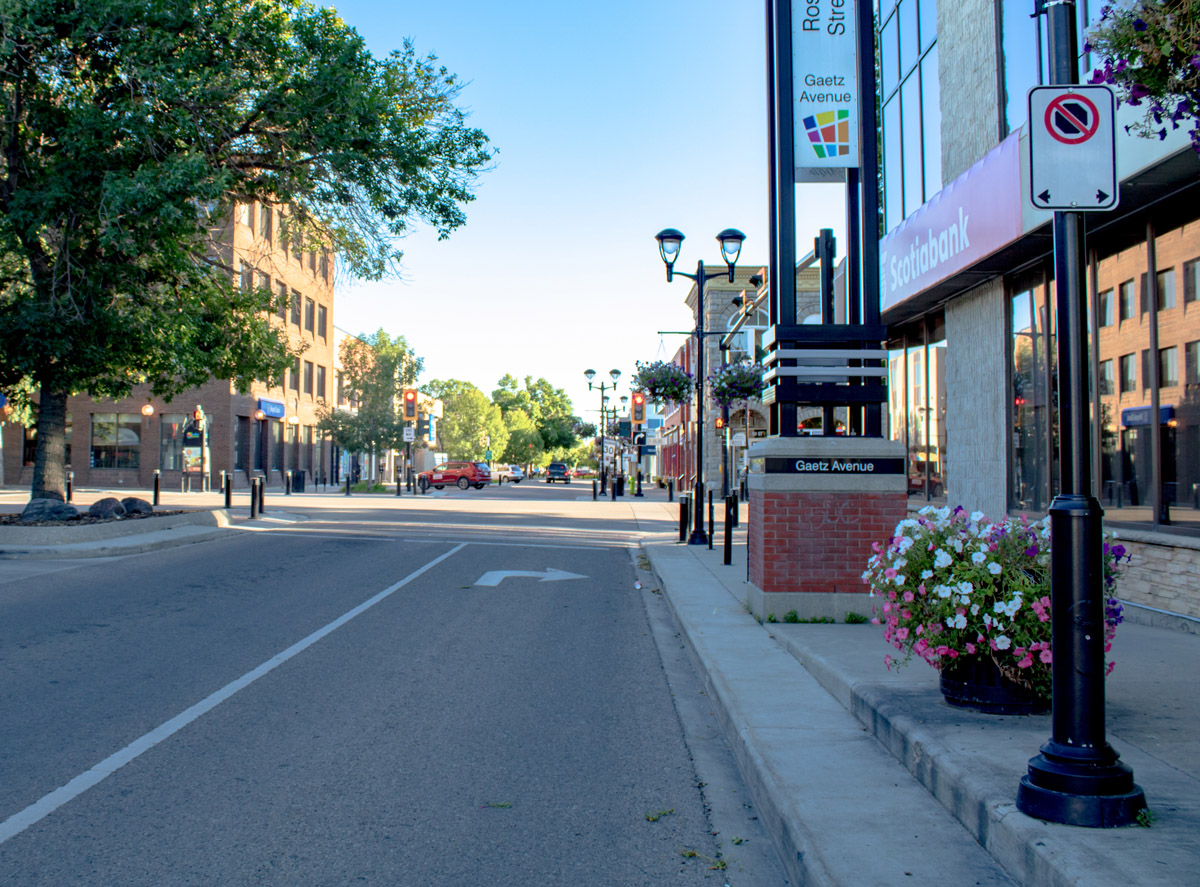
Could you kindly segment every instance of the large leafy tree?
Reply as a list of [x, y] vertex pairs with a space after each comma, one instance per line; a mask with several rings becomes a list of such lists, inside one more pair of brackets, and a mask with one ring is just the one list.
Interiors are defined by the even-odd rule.
[[573, 415], [571, 402], [564, 390], [555, 387], [544, 378], [525, 377], [523, 386], [511, 375], [507, 374], [499, 380], [497, 388], [493, 391], [492, 400], [506, 416], [512, 411], [522, 411], [529, 417], [541, 438], [541, 450], [546, 452], [567, 449], [575, 445], [578, 438], [588, 430], [577, 416]]
[[495, 455], [504, 452], [508, 444], [509, 436], [500, 408], [488, 400], [487, 396], [472, 384], [459, 380], [435, 380], [424, 386], [429, 394], [443, 401], [443, 415], [437, 424], [439, 441], [449, 458], [459, 460], [483, 460], [489, 450]]
[[25, 0], [0, 3], [0, 353], [0, 389], [37, 389], [38, 445], [32, 495], [63, 498], [65, 401], [72, 392], [119, 398], [140, 382], [169, 397], [212, 376], [231, 379], [244, 391], [252, 379], [275, 380], [290, 361], [284, 336], [267, 321], [269, 294], [235, 287], [225, 231], [235, 203], [254, 200], [287, 208], [282, 233], [295, 247], [335, 249], [344, 272], [377, 279], [400, 259], [396, 241], [419, 218], [444, 235], [463, 223], [472, 180], [491, 158], [484, 134], [465, 125], [454, 77], [408, 45], [383, 59], [372, 58], [359, 35], [326, 9], [286, 0]]
[[369, 336], [343, 338], [339, 348], [342, 390], [354, 405], [350, 411], [329, 406], [318, 408], [319, 428], [328, 432], [335, 443], [347, 451], [377, 453], [403, 446], [402, 392], [404, 388], [414, 386], [423, 366], [423, 359], [413, 354], [403, 336], [392, 337], [382, 329]]

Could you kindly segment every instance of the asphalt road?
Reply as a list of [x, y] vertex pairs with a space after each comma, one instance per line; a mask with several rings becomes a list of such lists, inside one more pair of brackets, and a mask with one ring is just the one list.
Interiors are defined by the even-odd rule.
[[307, 516], [305, 522], [137, 556], [79, 563], [0, 582], [0, 885], [622, 885], [783, 883], [769, 864], [729, 866], [731, 841], [764, 844], [751, 815], [726, 799], [739, 796], [735, 773], [707, 748], [693, 762], [696, 737], [712, 740], [695, 681], [677, 650], [659, 651], [671, 638], [668, 616], [636, 567], [637, 523], [624, 503], [591, 502], [590, 487], [526, 485], [423, 497], [277, 498], [268, 506]]

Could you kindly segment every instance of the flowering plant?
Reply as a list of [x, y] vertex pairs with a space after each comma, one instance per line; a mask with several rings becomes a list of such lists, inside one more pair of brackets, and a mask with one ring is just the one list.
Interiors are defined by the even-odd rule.
[[1106, 83], [1115, 87], [1120, 99], [1132, 106], [1146, 105], [1144, 120], [1128, 129], [1146, 137], [1166, 138], [1168, 122], [1172, 129], [1178, 129], [1182, 120], [1190, 120], [1192, 147], [1200, 154], [1200, 0], [1174, 0], [1170, 2], [1140, 0], [1120, 7], [1113, 4], [1102, 7], [1100, 22], [1089, 34], [1082, 51], [1096, 53], [1104, 62], [1093, 71], [1089, 83]]
[[674, 363], [663, 361], [645, 363], [637, 362], [637, 371], [633, 383], [634, 389], [644, 391], [651, 401], [681, 403], [690, 399], [694, 383], [692, 376], [681, 367]]
[[710, 392], [714, 400], [723, 407], [729, 407], [733, 402], [759, 396], [763, 387], [763, 370], [760, 365], [745, 363], [723, 365], [708, 377]]
[[[884, 625], [884, 638], [904, 655], [884, 657], [887, 668], [907, 663], [915, 654], [938, 670], [959, 657], [989, 657], [1005, 677], [1048, 699], [1051, 679], [1050, 544], [1049, 518], [1032, 523], [1023, 517], [990, 523], [980, 511], [967, 515], [961, 507], [953, 509], [925, 507], [916, 518], [900, 521], [887, 545], [876, 542], [862, 579], [871, 586], [871, 595], [882, 598], [875, 621]], [[1122, 606], [1114, 595], [1121, 560], [1128, 558], [1124, 547], [1109, 538], [1104, 543], [1103, 556], [1105, 591], [1105, 652], [1110, 650], [1116, 627], [1122, 620]]]

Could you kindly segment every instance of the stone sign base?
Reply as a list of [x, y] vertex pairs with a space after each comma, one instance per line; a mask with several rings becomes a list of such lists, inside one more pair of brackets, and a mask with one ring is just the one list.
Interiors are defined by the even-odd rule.
[[861, 578], [874, 543], [887, 541], [908, 509], [903, 443], [872, 438], [808, 437], [772, 438], [756, 442], [750, 450], [748, 549], [749, 580], [753, 587], [747, 602], [754, 616], [766, 620], [772, 613], [780, 622], [791, 609], [803, 620], [830, 618], [842, 622], [850, 612], [870, 616], [871, 600]]

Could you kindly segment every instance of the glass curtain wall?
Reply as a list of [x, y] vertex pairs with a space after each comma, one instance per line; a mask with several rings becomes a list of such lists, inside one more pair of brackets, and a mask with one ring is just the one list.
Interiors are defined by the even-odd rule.
[[924, 319], [901, 331], [901, 335], [889, 343], [889, 426], [892, 439], [905, 442], [909, 497], [945, 504], [947, 497], [944, 469], [947, 453], [945, 363], [946, 349], [944, 315], [938, 314]]
[[[1094, 292], [1089, 292], [1090, 309], [1097, 317], [1094, 356], [1089, 358], [1089, 372], [1099, 372], [1091, 381], [1092, 434], [1100, 434], [1099, 444], [1088, 442], [1098, 456], [1096, 492], [1109, 522], [1200, 533], [1200, 223], [1194, 223], [1156, 235], [1153, 279], [1145, 243], [1097, 260]], [[1052, 281], [1044, 274], [1008, 281], [1011, 329], [1010, 386], [1013, 407], [1010, 437], [1010, 509], [1032, 515], [1044, 513], [1059, 488], [1055, 328]], [[1153, 415], [1157, 392], [1158, 416]]]

